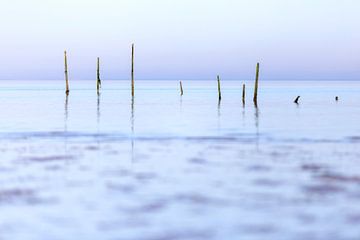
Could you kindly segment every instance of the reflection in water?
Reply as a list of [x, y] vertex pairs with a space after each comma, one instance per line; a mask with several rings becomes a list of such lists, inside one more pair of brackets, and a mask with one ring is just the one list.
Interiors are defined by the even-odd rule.
[[134, 162], [134, 123], [135, 119], [134, 114], [134, 96], [132, 96], [131, 103], [131, 162]]
[[100, 115], [100, 93], [98, 93], [97, 96], [97, 128], [99, 134]]
[[218, 117], [220, 117], [221, 113], [221, 100], [218, 100], [218, 104], [217, 108], [218, 112]]
[[65, 154], [67, 154], [67, 149], [68, 141], [67, 137], [68, 125], [68, 99], [69, 97], [67, 93], [65, 97], [64, 112], [64, 135], [65, 133], [64, 142], [64, 146]]
[[258, 150], [259, 138], [259, 109], [256, 105], [255, 110], [254, 119], [256, 131], [256, 147]]
[[245, 107], [243, 107], [242, 112], [242, 124], [244, 128], [246, 124], [245, 123]]
[[184, 112], [181, 110], [183, 109], [182, 106], [183, 105], [182, 94], [180, 97], [180, 113]]
[[133, 136], [134, 133], [134, 97], [132, 97], [131, 102], [131, 132]]
[[218, 124], [217, 122], [218, 127], [218, 131], [220, 135], [221, 123], [221, 100], [219, 99], [218, 101], [217, 112]]
[[242, 107], [242, 121], [244, 127], [245, 125], [245, 101], [244, 94], [243, 92]]
[[67, 130], [68, 114], [68, 94], [66, 94], [64, 108], [64, 131], [66, 134]]
[[101, 94], [99, 92], [97, 95], [97, 138], [96, 136], [98, 148], [100, 148], [99, 134], [100, 130], [100, 119], [101, 115], [100, 108], [100, 98]]

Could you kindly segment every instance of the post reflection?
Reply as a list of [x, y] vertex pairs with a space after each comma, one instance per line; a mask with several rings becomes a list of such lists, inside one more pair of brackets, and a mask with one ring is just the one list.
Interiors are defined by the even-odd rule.
[[184, 112], [183, 111], [183, 100], [181, 95], [180, 97], [180, 113]]
[[97, 96], [97, 130], [99, 134], [100, 115], [101, 115], [100, 108], [100, 93], [98, 93]]
[[133, 164], [134, 160], [134, 125], [135, 119], [134, 115], [135, 117], [134, 104], [134, 96], [132, 96], [131, 103], [131, 117], [130, 121], [131, 123], [131, 161]]
[[255, 107], [254, 120], [256, 132], [255, 140], [256, 142], [256, 148], [258, 151], [259, 145], [259, 109], [257, 106]]
[[64, 130], [65, 134], [67, 132], [68, 118], [68, 95], [67, 93], [65, 97], [64, 110]]
[[242, 121], [244, 127], [245, 125], [245, 112], [246, 108], [245, 95], [245, 85], [243, 85], [243, 89], [242, 102]]
[[68, 129], [68, 108], [69, 98], [68, 94], [65, 95], [64, 112], [64, 150], [66, 155], [68, 151], [67, 150], [67, 145], [68, 139], [67, 140], [68, 133], [67, 135]]
[[100, 128], [101, 110], [101, 95], [99, 92], [97, 95], [97, 106], [96, 111], [97, 121], [96, 125], [97, 129], [96, 142], [97, 140], [98, 149], [100, 149], [100, 142], [99, 138]]
[[218, 131], [220, 135], [221, 125], [221, 101], [219, 98], [217, 108], [217, 118], [218, 122], [217, 123], [218, 127]]

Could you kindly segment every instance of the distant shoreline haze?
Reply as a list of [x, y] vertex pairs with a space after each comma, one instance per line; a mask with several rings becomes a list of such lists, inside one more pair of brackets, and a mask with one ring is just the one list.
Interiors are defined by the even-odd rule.
[[131, 57], [131, 44], [135, 43], [135, 79], [162, 80], [216, 80], [216, 75], [220, 75], [222, 80], [254, 79], [256, 62], [260, 62], [260, 81], [277, 80], [360, 80], [360, 45], [359, 16], [360, 1], [312, 0], [293, 1], [283, 0], [172, 0], [124, 0], [120, 1], [112, 0], [15, 0], [3, 2], [0, 10], [2, 35], [1, 43], [0, 80], [64, 80], [63, 51], [67, 50], [70, 81], [81, 79], [96, 79], [96, 58], [101, 57], [101, 78], [105, 80], [116, 79], [130, 79]]

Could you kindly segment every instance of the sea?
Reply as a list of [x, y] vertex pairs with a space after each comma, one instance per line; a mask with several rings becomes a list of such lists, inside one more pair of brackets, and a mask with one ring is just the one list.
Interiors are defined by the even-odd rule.
[[[222, 100], [218, 99], [217, 81], [182, 80], [184, 95], [180, 95], [179, 81], [135, 81], [135, 96], [131, 97], [130, 80], [103, 80], [100, 94], [96, 93], [96, 81], [70, 81], [70, 94], [66, 96], [64, 80], [21, 81], [9, 80], [0, 82], [0, 239], [69, 240], [74, 239], [177, 240], [217, 239], [221, 240], [274, 239], [348, 240], [360, 238], [360, 81], [260, 81], [257, 105], [253, 103], [254, 81], [221, 81]], [[242, 85], [246, 85], [246, 99], [242, 101]], [[298, 104], [293, 102], [300, 95]]]

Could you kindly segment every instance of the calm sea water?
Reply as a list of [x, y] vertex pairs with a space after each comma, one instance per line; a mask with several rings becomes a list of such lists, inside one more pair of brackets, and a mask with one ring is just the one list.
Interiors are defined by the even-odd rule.
[[[0, 86], [0, 239], [225, 239], [360, 239], [360, 207], [360, 82], [267, 81], [261, 82], [257, 109], [252, 104], [253, 82], [247, 82], [247, 101], [244, 107], [241, 101], [242, 81], [222, 81], [222, 102], [217, 101], [217, 81], [183, 81], [184, 96], [180, 97], [178, 81], [136, 81], [136, 99], [131, 99], [128, 81], [104, 81], [101, 96], [96, 96], [95, 81], [72, 81], [70, 96], [65, 96], [62, 81], [1, 81]], [[292, 103], [297, 95], [301, 96], [299, 105]]]

